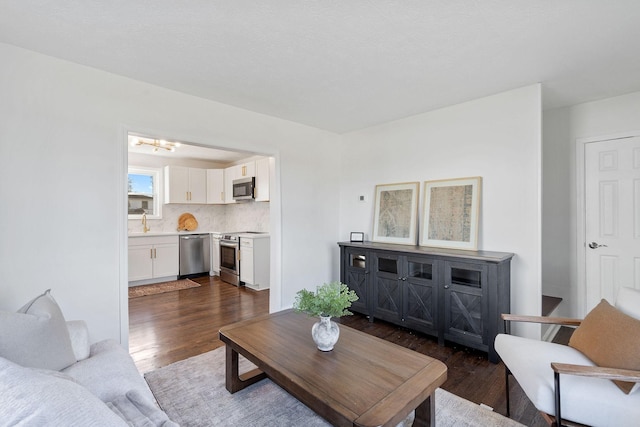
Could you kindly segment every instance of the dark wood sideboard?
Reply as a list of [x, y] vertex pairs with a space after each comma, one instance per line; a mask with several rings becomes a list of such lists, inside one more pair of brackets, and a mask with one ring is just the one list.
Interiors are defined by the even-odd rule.
[[503, 330], [503, 323], [500, 318], [500, 313], [510, 313], [510, 265], [513, 253], [459, 250], [368, 242], [339, 242], [341, 257], [341, 280], [358, 294], [359, 300], [352, 305], [351, 310], [369, 316], [370, 321], [380, 319], [437, 337], [440, 346], [449, 341], [487, 352], [489, 360], [495, 363], [499, 360], [494, 348], [494, 337]]

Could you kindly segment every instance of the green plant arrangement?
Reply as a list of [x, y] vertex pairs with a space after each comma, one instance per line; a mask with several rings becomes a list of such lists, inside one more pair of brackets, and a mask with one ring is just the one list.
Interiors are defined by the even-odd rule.
[[338, 281], [334, 282], [326, 283], [318, 287], [315, 293], [305, 289], [300, 290], [296, 295], [296, 299], [293, 306], [296, 311], [306, 313], [310, 316], [333, 317], [339, 317], [354, 314], [348, 311], [353, 301], [359, 300], [355, 291], [351, 290], [344, 284]]

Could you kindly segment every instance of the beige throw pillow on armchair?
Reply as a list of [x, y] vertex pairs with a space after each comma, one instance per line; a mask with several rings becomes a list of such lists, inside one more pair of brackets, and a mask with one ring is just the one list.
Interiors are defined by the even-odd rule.
[[[585, 318], [580, 325], [574, 332], [570, 340], [569, 345], [583, 353], [598, 366], [612, 368], [640, 370], [640, 321], [625, 314], [611, 305], [604, 298]], [[615, 381], [613, 382], [628, 395], [636, 383], [631, 382]]]

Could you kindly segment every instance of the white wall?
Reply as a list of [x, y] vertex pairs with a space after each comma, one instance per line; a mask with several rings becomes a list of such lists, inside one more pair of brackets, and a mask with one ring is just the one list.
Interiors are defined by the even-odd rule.
[[[421, 181], [421, 200], [423, 181], [461, 177], [482, 176], [483, 180], [479, 241], [479, 249], [514, 253], [511, 278], [512, 313], [539, 314], [541, 303], [540, 262], [541, 228], [541, 97], [539, 85], [534, 85], [396, 121], [345, 135], [342, 161], [340, 238], [347, 241], [350, 231], [365, 231], [371, 237], [375, 184]], [[517, 332], [524, 335], [539, 335], [540, 329], [524, 327]], [[366, 202], [358, 201], [358, 195], [366, 195]]]
[[[273, 176], [277, 191], [271, 200], [272, 268], [271, 310], [290, 306], [298, 289], [339, 278], [337, 241], [346, 239], [350, 230], [361, 230], [370, 234], [374, 184], [480, 175], [483, 179], [480, 249], [516, 252], [512, 265], [512, 312], [539, 313], [540, 299], [540, 88], [535, 85], [342, 136], [171, 91], [0, 43], [0, 94], [0, 236], [0, 309], [12, 310], [50, 286], [68, 318], [83, 318], [89, 322], [93, 340], [111, 337], [127, 342], [126, 253], [126, 131], [132, 131], [223, 148], [273, 155], [277, 161]], [[355, 202], [358, 194], [368, 194], [367, 203]]]
[[276, 192], [271, 203], [272, 267], [271, 310], [290, 305], [297, 290], [331, 278], [332, 249], [338, 237], [339, 165], [335, 158], [339, 141], [336, 135], [305, 126], [190, 96], [6, 45], [0, 44], [0, 177], [0, 272], [0, 309], [14, 310], [37, 294], [50, 287], [68, 319], [82, 318], [88, 321], [93, 340], [112, 337], [126, 344], [128, 325], [126, 289], [126, 131], [133, 131], [222, 148], [274, 155], [277, 169], [274, 174]]
[[555, 314], [559, 316], [570, 316], [571, 282], [570, 262], [573, 243], [571, 239], [571, 170], [570, 165], [573, 152], [569, 143], [570, 123], [569, 108], [543, 112], [543, 175], [542, 254], [542, 291], [544, 295], [559, 297], [564, 299]]
[[[545, 112], [545, 121], [553, 120], [567, 123], [556, 129], [553, 137], [558, 143], [565, 146], [559, 149], [568, 151], [569, 184], [569, 259], [568, 270], [570, 277], [570, 289], [568, 293], [569, 311], [570, 316], [581, 317], [585, 315], [582, 303], [584, 297], [582, 289], [584, 279], [578, 261], [584, 254], [579, 218], [584, 214], [578, 208], [577, 188], [581, 183], [577, 182], [576, 151], [581, 145], [580, 140], [602, 137], [612, 137], [631, 134], [640, 134], [640, 92], [633, 92], [625, 95], [577, 105], [569, 108], [553, 110]], [[563, 164], [558, 164], [557, 168], [562, 168]]]

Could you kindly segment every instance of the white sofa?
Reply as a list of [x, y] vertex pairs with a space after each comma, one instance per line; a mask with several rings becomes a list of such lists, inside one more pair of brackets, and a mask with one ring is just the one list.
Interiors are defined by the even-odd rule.
[[171, 427], [176, 426], [157, 405], [151, 392], [127, 351], [114, 340], [105, 340], [90, 345], [87, 327], [84, 321], [66, 321], [53, 297], [48, 290], [28, 303], [17, 312], [0, 311], [0, 425], [43, 426], [155, 426]]
[[[616, 375], [623, 371], [633, 383], [640, 380], [640, 320], [640, 290], [620, 287], [614, 308], [604, 300], [581, 321], [573, 321], [580, 325], [573, 335], [569, 346], [500, 333], [495, 340], [495, 348], [507, 368], [511, 372], [535, 407], [542, 412], [551, 415], [557, 414], [554, 389], [554, 369], [571, 373], [559, 375], [562, 419], [590, 426], [638, 426], [640, 422], [640, 393], [638, 384], [628, 383], [628, 394], [602, 373], [602, 369], [598, 368], [588, 375], [597, 375], [591, 378], [583, 373], [575, 375], [581, 368], [559, 367], [555, 364], [566, 364], [592, 367], [596, 366], [623, 369], [615, 369]], [[504, 318], [520, 321], [555, 323], [554, 319], [544, 319], [533, 316], [513, 316]], [[572, 324], [572, 319], [556, 319], [559, 323]], [[623, 364], [636, 366], [615, 366], [618, 360], [625, 360]], [[606, 363], [594, 361], [608, 358]]]

